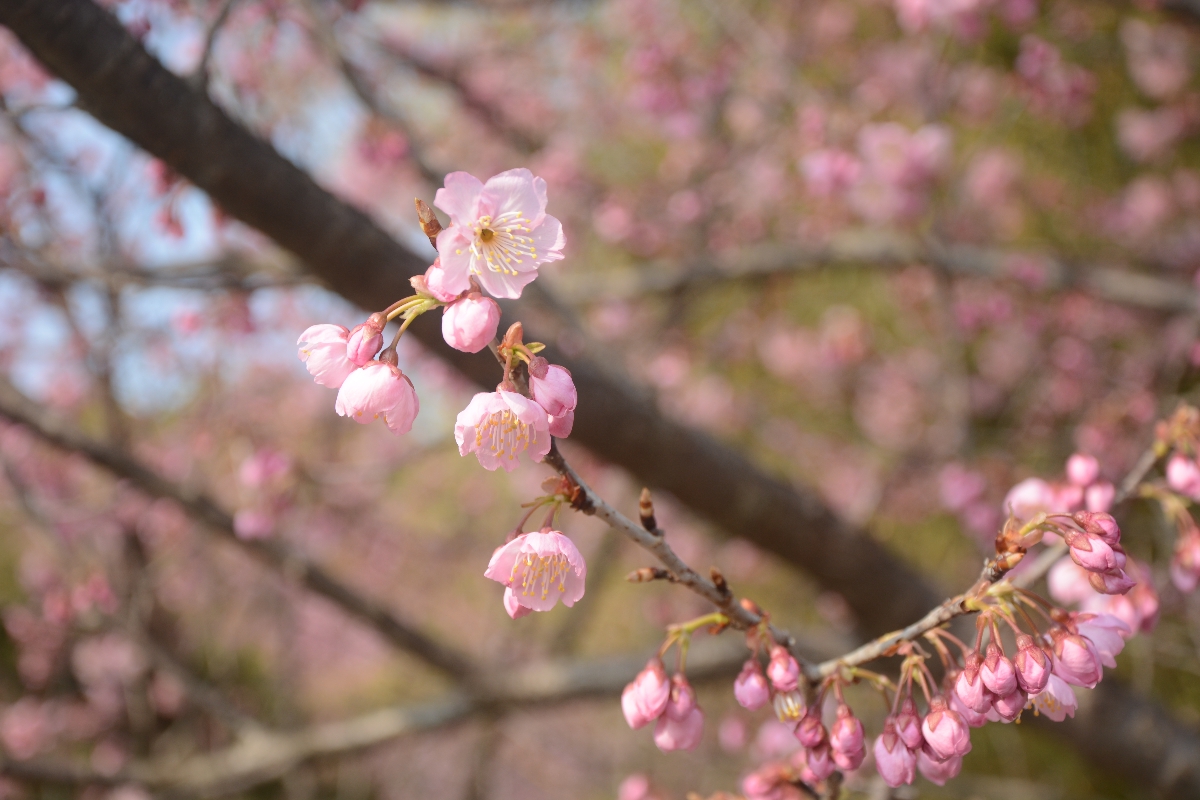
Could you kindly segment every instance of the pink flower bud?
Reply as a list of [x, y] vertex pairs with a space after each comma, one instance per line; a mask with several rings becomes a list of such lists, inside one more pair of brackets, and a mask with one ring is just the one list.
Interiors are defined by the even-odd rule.
[[1091, 512], [1108, 512], [1111, 508], [1115, 498], [1116, 489], [1112, 483], [1106, 481], [1102, 481], [1089, 486], [1085, 491], [1085, 507]]
[[1092, 642], [1085, 637], [1060, 630], [1055, 633], [1053, 664], [1053, 672], [1069, 684], [1092, 689], [1103, 676], [1098, 655]]
[[841, 703], [837, 709], [837, 717], [829, 734], [830, 745], [833, 750], [848, 753], [852, 753], [863, 749], [864, 743], [864, 730], [861, 721], [854, 716], [853, 712], [848, 705]]
[[757, 661], [751, 658], [745, 664], [741, 672], [735, 680], [734, 687], [735, 697], [740, 705], [749, 710], [756, 710], [766, 705], [770, 700], [770, 690], [766, 679]]
[[960, 715], [947, 707], [945, 700], [936, 696], [930, 703], [930, 711], [926, 716], [921, 729], [926, 744], [935, 758], [948, 759], [967, 754], [971, 749], [971, 745], [968, 727]]
[[[654, 744], [659, 746], [659, 750], [666, 753], [676, 750], [695, 750], [704, 733], [704, 714], [696, 703], [696, 695], [691, 693], [691, 707], [687, 714], [682, 717], [678, 716], [678, 708], [673, 708], [673, 703], [667, 703], [666, 714], [659, 717], [659, 722], [654, 728]], [[672, 690], [672, 700], [675, 692]]]
[[663, 714], [669, 701], [672, 688], [661, 660], [656, 657], [648, 662], [646, 666], [624, 690], [622, 694], [622, 709], [631, 728], [639, 729]]
[[1088, 570], [1094, 572], [1104, 572], [1123, 568], [1125, 561], [1124, 555], [1119, 553], [1100, 537], [1076, 531], [1066, 533], [1065, 539], [1069, 547], [1069, 554], [1073, 561]]
[[1085, 487], [1093, 483], [1099, 475], [1099, 463], [1094, 457], [1078, 453], [1073, 455], [1068, 459], [1066, 467], [1066, 474], [1069, 482], [1077, 486]]
[[1092, 642], [1101, 664], [1112, 669], [1116, 667], [1115, 657], [1123, 650], [1126, 638], [1132, 636], [1132, 630], [1125, 622], [1110, 614], [1078, 614], [1075, 619], [1077, 632]]
[[982, 727], [988, 720], [988, 714], [992, 712], [992, 703], [996, 697], [985, 690], [984, 693], [988, 701], [987, 712], [978, 712], [966, 706], [956, 692], [951, 692], [948, 697], [948, 707], [960, 715], [970, 728]]
[[475, 353], [484, 349], [496, 336], [501, 314], [498, 304], [493, 300], [473, 291], [465, 295], [445, 308], [442, 319], [442, 331], [444, 340], [449, 346], [462, 352]]
[[319, 324], [307, 328], [300, 336], [297, 343], [300, 347], [298, 355], [314, 379], [316, 383], [332, 388], [339, 388], [350, 374], [357, 369], [357, 365], [347, 357], [347, 343], [349, 332], [344, 326], [329, 324]]
[[916, 706], [911, 697], [906, 697], [902, 702], [899, 712], [896, 717], [896, 726], [897, 732], [901, 739], [909, 749], [916, 750], [922, 747], [924, 743], [924, 737], [921, 726], [921, 720], [917, 712]]
[[1078, 511], [1073, 516], [1074, 521], [1090, 536], [1099, 538], [1112, 547], [1119, 544], [1121, 535], [1119, 527], [1114, 517], [1106, 512]]
[[795, 737], [805, 748], [810, 750], [819, 746], [826, 740], [827, 736], [826, 730], [821, 720], [819, 710], [809, 709], [795, 729]]
[[390, 431], [397, 434], [408, 433], [419, 411], [419, 401], [411, 383], [397, 366], [382, 361], [371, 361], [365, 366], [352, 372], [341, 385], [335, 404], [335, 410], [339, 415], [349, 417], [362, 425], [382, 416]]
[[386, 324], [386, 317], [379, 312], [371, 315], [368, 321], [357, 326], [350, 331], [346, 344], [347, 358], [359, 367], [364, 366], [371, 361], [383, 346], [382, 330]]
[[830, 751], [833, 762], [840, 769], [848, 772], [858, 769], [862, 764], [866, 756], [866, 751], [865, 746], [861, 746], [857, 751], [849, 752], [831, 749]]
[[1027, 694], [1017, 686], [1011, 693], [1005, 696], [999, 696], [994, 700], [993, 709], [1002, 721], [1011, 722], [1019, 717], [1028, 700]]
[[1136, 585], [1135, 581], [1122, 570], [1118, 569], [1102, 573], [1089, 571], [1088, 580], [1091, 585], [1098, 593], [1112, 595], [1123, 595]]
[[1167, 482], [1170, 488], [1194, 500], [1200, 500], [1200, 466], [1195, 459], [1190, 458], [1180, 453], [1175, 453], [1168, 462], [1166, 469]]
[[665, 714], [677, 721], [682, 721], [689, 717], [697, 705], [695, 693], [685, 675], [678, 672], [671, 677], [671, 691], [669, 701], [666, 707]]
[[959, 673], [954, 684], [954, 693], [964, 705], [977, 713], [986, 713], [987, 709], [991, 707], [992, 696], [984, 684], [979, 673], [981, 665], [981, 660], [978, 652], [972, 652], [967, 655], [964, 668]]
[[779, 692], [790, 692], [797, 689], [800, 671], [798, 663], [784, 647], [775, 644], [771, 649], [771, 657], [767, 670], [767, 674], [775, 690]]
[[998, 697], [1010, 694], [1017, 686], [1017, 681], [1013, 664], [1003, 653], [995, 642], [990, 642], [987, 648], [986, 655], [980, 668], [980, 678], [988, 690]]
[[459, 295], [461, 291], [453, 291], [446, 273], [440, 266], [440, 257], [427, 270], [424, 276], [422, 287], [413, 286], [419, 291], [427, 294], [444, 303], [453, 302]]
[[831, 757], [831, 750], [827, 744], [822, 744], [806, 751], [806, 767], [817, 782], [825, 780], [835, 771], [836, 766]]
[[1049, 659], [1041, 648], [1026, 634], [1021, 634], [1017, 638], [1018, 653], [1014, 660], [1014, 667], [1018, 684], [1026, 692], [1031, 695], [1035, 695], [1044, 689], [1051, 672]]
[[570, 373], [566, 368], [551, 364], [544, 358], [534, 357], [529, 367], [529, 378], [530, 388], [534, 398], [546, 411], [551, 417], [558, 417], [576, 408], [578, 400], [577, 393]]
[[917, 754], [916, 765], [921, 774], [936, 785], [941, 786], [958, 775], [961, 770], [962, 762], [961, 757], [952, 757], [941, 761], [937, 760], [928, 753], [923, 750]]
[[885, 722], [883, 733], [875, 741], [873, 749], [877, 770], [887, 785], [894, 788], [904, 784], [911, 784], [915, 778], [916, 754], [907, 748], [896, 733], [894, 720], [889, 717]]
[[763, 766], [746, 776], [742, 782], [742, 790], [747, 800], [782, 800], [786, 797], [785, 788], [790, 784], [784, 772], [785, 767], [774, 762]]
[[514, 594], [511, 586], [506, 586], [504, 592], [503, 599], [503, 603], [505, 610], [512, 619], [517, 619], [532, 613], [532, 609], [521, 605]]
[[1061, 722], [1068, 716], [1073, 717], [1077, 705], [1077, 701], [1073, 690], [1063, 679], [1052, 673], [1044, 690], [1032, 698], [1035, 709], [1041, 714], [1046, 716], [1055, 721]]

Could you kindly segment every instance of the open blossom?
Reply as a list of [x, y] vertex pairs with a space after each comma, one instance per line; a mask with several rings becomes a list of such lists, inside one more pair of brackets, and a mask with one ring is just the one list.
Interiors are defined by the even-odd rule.
[[475, 353], [481, 351], [495, 338], [501, 315], [499, 307], [493, 299], [484, 297], [478, 293], [468, 293], [445, 308], [442, 319], [442, 328], [443, 338], [449, 346], [462, 352]]
[[307, 328], [300, 336], [296, 344], [300, 347], [298, 354], [308, 370], [318, 384], [333, 388], [339, 388], [350, 374], [359, 366], [349, 359], [347, 352], [347, 343], [350, 332], [342, 326], [331, 324], [319, 324]]
[[1068, 716], [1073, 717], [1077, 704], [1076, 696], [1070, 685], [1057, 675], [1051, 674], [1045, 688], [1032, 698], [1035, 710], [1055, 721], [1061, 722]]
[[515, 392], [499, 390], [497, 392], [476, 394], [465, 409], [458, 415], [455, 427], [455, 437], [461, 456], [474, 452], [485, 469], [494, 470], [499, 466], [510, 472], [516, 467], [520, 456], [524, 454], [539, 463], [549, 450], [551, 442], [546, 412], [536, 403]]
[[586, 567], [583, 557], [571, 540], [560, 532], [547, 530], [522, 534], [495, 551], [484, 575], [512, 589], [512, 595], [518, 604], [535, 611], [548, 611], [560, 600], [569, 608], [583, 596], [585, 589]]
[[485, 183], [464, 172], [452, 172], [435, 195], [435, 205], [450, 215], [452, 225], [437, 236], [440, 265], [445, 274], [444, 290], [457, 293], [467, 290], [472, 275], [490, 295], [501, 298], [519, 298], [524, 286], [536, 278], [538, 265], [563, 258], [562, 250], [565, 244], [561, 223], [556, 218], [546, 215], [546, 183], [526, 169], [513, 169], [492, 177]]
[[734, 683], [734, 694], [739, 704], [749, 710], [756, 710], [766, 705], [770, 699], [770, 690], [766, 679], [757, 661], [751, 658], [746, 663]]
[[622, 709], [630, 728], [637, 729], [656, 719], [665, 711], [672, 688], [661, 659], [656, 657], [651, 659], [639, 674], [625, 688], [622, 694]]
[[915, 778], [916, 754], [908, 748], [896, 733], [894, 720], [890, 717], [885, 721], [883, 733], [876, 739], [873, 749], [877, 769], [880, 775], [888, 785], [894, 788], [904, 784], [911, 784]]
[[930, 703], [930, 710], [922, 724], [921, 730], [926, 744], [934, 757], [944, 760], [965, 755], [971, 750], [971, 745], [968, 727], [960, 715], [949, 708], [943, 698], [935, 697]]
[[366, 424], [377, 418], [382, 417], [390, 430], [397, 434], [408, 433], [419, 411], [419, 402], [412, 384], [396, 365], [382, 361], [372, 361], [365, 366], [352, 372], [341, 385], [335, 404], [335, 410], [339, 415], [349, 417], [362, 424]]

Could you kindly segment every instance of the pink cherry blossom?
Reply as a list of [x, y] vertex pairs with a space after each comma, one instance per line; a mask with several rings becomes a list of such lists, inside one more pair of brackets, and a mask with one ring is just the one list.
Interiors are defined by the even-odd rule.
[[1194, 459], [1179, 453], [1174, 453], [1169, 460], [1166, 469], [1167, 484], [1174, 490], [1194, 500], [1200, 500], [1200, 464]]
[[659, 717], [665, 710], [669, 700], [672, 688], [661, 659], [656, 657], [651, 659], [635, 679], [626, 686], [622, 694], [622, 709], [630, 728], [638, 729]]
[[803, 698], [798, 691], [776, 692], [771, 704], [779, 721], [785, 723], [794, 723], [803, 716], [806, 710]]
[[911, 697], [906, 697], [902, 702], [899, 712], [896, 717], [896, 726], [897, 732], [906, 746], [913, 750], [917, 750], [923, 746], [924, 740], [921, 724], [921, 720], [917, 712], [916, 706]]
[[1050, 570], [1047, 577], [1051, 597], [1060, 603], [1065, 604], [1085, 601], [1097, 596], [1089, 581], [1089, 572], [1075, 563], [1069, 557], [1063, 556]]
[[444, 303], [452, 303], [465, 289], [461, 289], [457, 291], [451, 291], [448, 285], [447, 273], [441, 267], [439, 258], [437, 258], [424, 274], [420, 287], [414, 287], [421, 291]]
[[865, 754], [863, 725], [846, 704], [842, 703], [837, 708], [837, 718], [829, 733], [829, 743], [835, 763], [843, 770], [857, 769], [861, 764]]
[[444, 290], [456, 293], [466, 291], [473, 275], [487, 293], [499, 298], [519, 298], [524, 286], [536, 278], [539, 264], [561, 259], [565, 241], [560, 221], [546, 214], [546, 183], [525, 168], [506, 171], [489, 179], [486, 184], [465, 172], [454, 172], [446, 177], [445, 186], [437, 191], [434, 204], [451, 216], [451, 226], [438, 234], [437, 243], [441, 267], [445, 274]]
[[1126, 639], [1133, 635], [1131, 628], [1122, 620], [1110, 614], [1085, 614], [1076, 615], [1075, 622], [1077, 632], [1092, 642], [1102, 665], [1111, 668], [1116, 668], [1115, 656], [1123, 650]]
[[578, 401], [578, 395], [569, 370], [563, 367], [551, 364], [544, 358], [534, 357], [529, 366], [529, 384], [534, 400], [552, 417], [560, 417], [576, 408]]
[[332, 388], [339, 388], [350, 374], [358, 367], [347, 355], [347, 342], [350, 332], [342, 326], [331, 324], [319, 324], [307, 328], [299, 337], [296, 344], [300, 347], [298, 355], [317, 383]]
[[1045, 688], [1038, 694], [1032, 698], [1035, 710], [1054, 721], [1061, 722], [1068, 716], [1073, 717], [1077, 704], [1076, 696], [1070, 685], [1057, 675], [1051, 674]]
[[659, 717], [654, 734], [654, 740], [659, 749], [665, 752], [682, 749], [691, 751], [700, 743], [703, 731], [703, 713], [696, 703], [694, 691], [683, 675], [677, 673], [672, 677], [670, 695], [663, 714]]
[[992, 704], [995, 698], [991, 693], [984, 691], [988, 704], [986, 712], [979, 712], [966, 706], [955, 691], [948, 694], [948, 707], [960, 715], [969, 727], [973, 728], [982, 727], [988, 720], [988, 714], [992, 713]]
[[926, 744], [934, 756], [943, 760], [967, 754], [971, 749], [969, 730], [961, 716], [949, 708], [942, 697], [934, 697], [930, 704], [930, 710], [923, 721], [921, 729]]
[[1111, 546], [1119, 543], [1121, 534], [1119, 527], [1114, 517], [1106, 512], [1089, 511], [1077, 511], [1073, 516], [1074, 521], [1088, 534], [1099, 538]]
[[506, 612], [513, 620], [518, 619], [532, 613], [532, 609], [528, 607], [520, 605], [513, 591], [511, 586], [506, 586], [504, 591], [503, 600], [503, 604]]
[[770, 700], [770, 689], [767, 681], [756, 659], [749, 659], [734, 682], [734, 691], [735, 697], [740, 705], [749, 710], [756, 710], [766, 705]]
[[557, 531], [545, 530], [520, 535], [496, 550], [485, 572], [485, 576], [512, 588], [512, 593], [518, 604], [536, 611], [548, 611], [561, 600], [567, 607], [573, 606], [583, 595], [585, 590], [586, 566], [583, 557], [570, 538]]
[[790, 692], [797, 689], [800, 672], [798, 663], [786, 649], [778, 645], [773, 645], [770, 652], [771, 657], [767, 669], [767, 674], [776, 692]]
[[1122, 569], [1125, 564], [1125, 555], [1100, 538], [1083, 532], [1068, 532], [1065, 537], [1069, 549], [1068, 553], [1075, 563], [1092, 572], [1105, 572]]
[[1019, 634], [1016, 640], [1018, 651], [1013, 663], [1018, 684], [1022, 690], [1031, 695], [1035, 695], [1044, 689], [1051, 673], [1051, 667], [1050, 660], [1042, 649], [1034, 642], [1033, 638], [1026, 634]]
[[516, 467], [522, 454], [539, 463], [549, 450], [551, 442], [546, 413], [538, 404], [515, 392], [499, 390], [497, 392], [476, 394], [465, 409], [458, 416], [455, 427], [455, 438], [462, 456], [475, 452], [483, 468], [491, 470], [501, 467], [510, 472]]
[[939, 786], [943, 786], [947, 782], [957, 776], [961, 770], [962, 762], [962, 757], [952, 757], [938, 761], [923, 749], [917, 755], [917, 768], [926, 779]]
[[1019, 717], [1028, 700], [1028, 695], [1018, 687], [1006, 696], [997, 696], [993, 704], [993, 710], [1002, 721], [1011, 722]]
[[[1130, 558], [1125, 569], [1131, 580], [1136, 580], [1136, 585], [1124, 595], [1110, 595], [1093, 593], [1083, 599], [1082, 610], [1097, 614], [1110, 614], [1121, 620], [1133, 631], [1152, 631], [1157, 623], [1159, 608], [1159, 597], [1153, 581], [1153, 575], [1147, 565]], [[1092, 591], [1089, 583], [1088, 590]]]
[[822, 781], [829, 777], [837, 769], [832, 757], [832, 753], [828, 744], [822, 744], [805, 751], [805, 764], [807, 769], [816, 781]]
[[409, 431], [419, 411], [419, 401], [411, 383], [398, 367], [385, 361], [372, 361], [365, 366], [352, 372], [341, 385], [335, 404], [335, 410], [339, 415], [348, 417], [361, 424], [366, 424], [381, 416], [392, 433], [403, 434]]
[[568, 410], [562, 415], [555, 417], [550, 417], [548, 430], [551, 436], [559, 438], [565, 438], [569, 436], [573, 428], [574, 414], [574, 410]]
[[862, 165], [853, 154], [840, 149], [821, 149], [805, 155], [801, 161], [801, 167], [808, 191], [813, 195], [819, 197], [831, 197], [843, 193], [857, 182], [862, 170]]
[[809, 709], [795, 729], [795, 736], [802, 746], [811, 750], [827, 740], [827, 732], [821, 720], [819, 709]]
[[990, 642], [987, 648], [985, 657], [980, 668], [980, 677], [984, 685], [990, 692], [998, 697], [1010, 694], [1017, 686], [1016, 674], [1012, 663], [1003, 653], [995, 642]]
[[875, 741], [873, 749], [877, 770], [886, 783], [894, 788], [904, 784], [911, 784], [915, 778], [916, 754], [903, 743], [896, 732], [894, 720], [890, 716], [885, 722], [883, 732]]
[[1113, 570], [1106, 572], [1089, 572], [1088, 577], [1089, 582], [1093, 589], [1103, 594], [1125, 594], [1137, 584], [1131, 577], [1122, 570]]
[[1103, 676], [1099, 656], [1091, 640], [1079, 635], [1060, 632], [1055, 636], [1053, 662], [1053, 672], [1068, 683], [1086, 688], [1093, 688]]
[[481, 351], [495, 338], [501, 315], [500, 309], [496, 302], [477, 293], [468, 293], [445, 308], [442, 319], [442, 331], [445, 342], [453, 348], [463, 352], [474, 353]]
[[971, 652], [966, 657], [964, 667], [959, 673], [954, 683], [954, 693], [964, 705], [978, 713], [985, 713], [991, 704], [992, 697], [980, 676], [981, 659], [977, 652]]
[[379, 312], [371, 315], [367, 322], [360, 324], [350, 331], [346, 344], [347, 358], [359, 367], [364, 366], [371, 361], [383, 346], [383, 340], [382, 331], [386, 324], [386, 317]]

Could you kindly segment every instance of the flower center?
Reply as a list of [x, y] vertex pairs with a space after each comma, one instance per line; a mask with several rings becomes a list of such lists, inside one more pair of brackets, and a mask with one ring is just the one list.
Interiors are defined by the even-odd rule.
[[539, 556], [535, 553], [524, 553], [517, 558], [510, 574], [510, 584], [515, 592], [527, 597], [540, 595], [540, 599], [545, 600], [549, 595], [550, 591], [556, 588], [561, 593], [565, 592], [565, 581], [570, 565], [566, 556], [560, 553], [547, 557]]
[[503, 458], [515, 459], [521, 451], [526, 450], [536, 437], [536, 431], [516, 417], [510, 409], [490, 414], [476, 429], [476, 449], [486, 445], [488, 449], [496, 455]]
[[481, 216], [474, 225], [475, 237], [470, 247], [473, 257], [471, 269], [472, 274], [480, 274], [479, 260], [484, 261], [490, 271], [512, 276], [519, 274], [513, 264], [522, 264], [527, 259], [536, 260], [537, 252], [532, 239], [529, 235], [531, 221], [520, 211], [509, 211], [494, 218], [489, 215]]

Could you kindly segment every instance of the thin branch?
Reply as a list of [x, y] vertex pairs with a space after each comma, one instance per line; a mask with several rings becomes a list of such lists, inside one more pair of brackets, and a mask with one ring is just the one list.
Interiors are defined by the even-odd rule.
[[224, 0], [216, 16], [207, 31], [200, 61], [189, 79], [199, 91], [206, 92], [210, 78], [210, 64], [216, 38], [222, 28], [225, 24], [238, 0]]
[[174, 501], [195, 520], [281, 574], [295, 579], [312, 591], [333, 602], [351, 615], [367, 623], [393, 644], [452, 677], [468, 681], [473, 677], [468, 657], [428, 637], [412, 624], [381, 604], [360, 594], [349, 585], [325, 570], [282, 541], [274, 540], [243, 540], [236, 535], [231, 516], [206, 495], [170, 481], [129, 454], [85, 436], [31, 402], [5, 381], [0, 380], [0, 416], [25, 426], [45, 441], [61, 449], [79, 454], [118, 477], [126, 479], [149, 495]]

